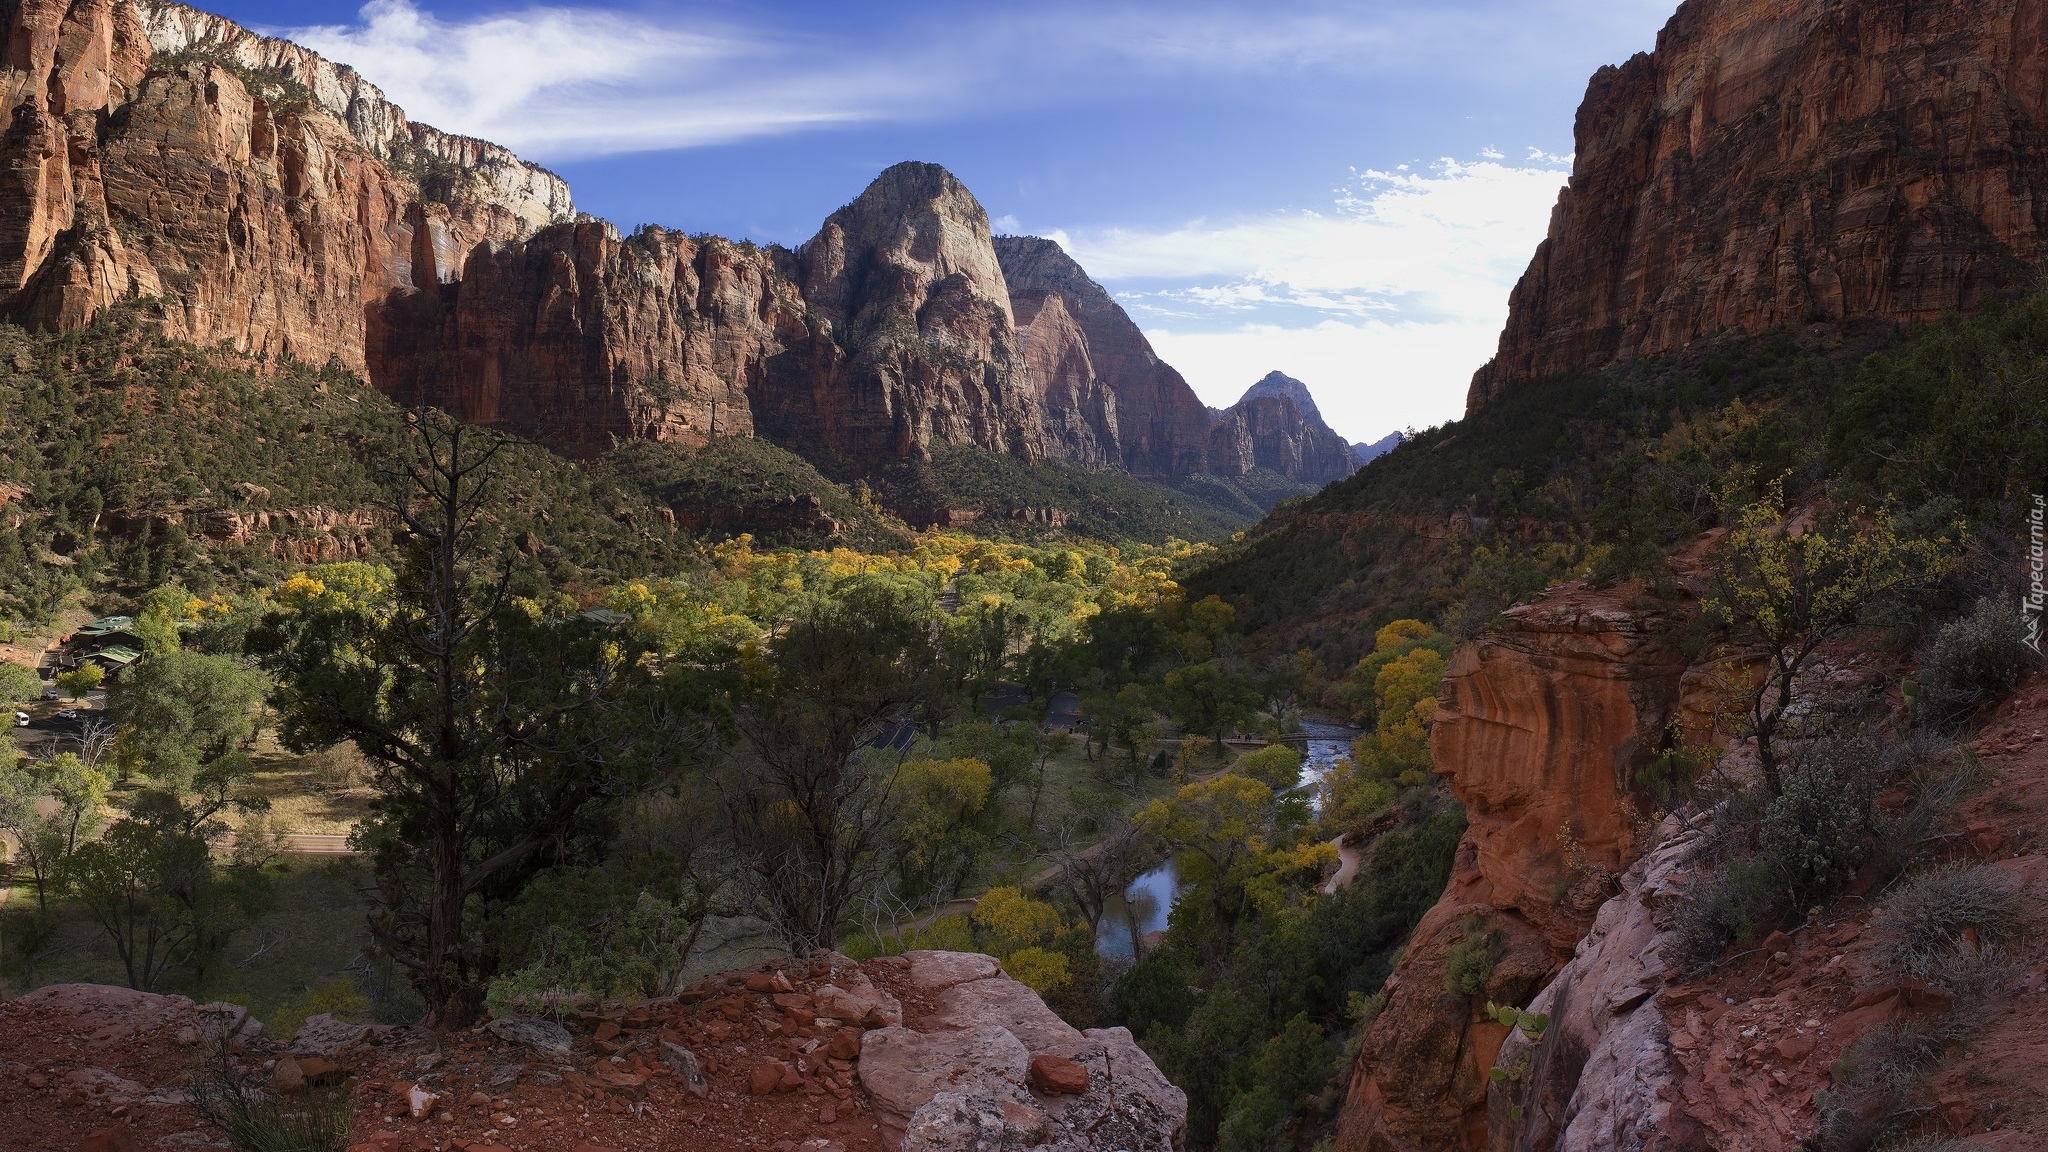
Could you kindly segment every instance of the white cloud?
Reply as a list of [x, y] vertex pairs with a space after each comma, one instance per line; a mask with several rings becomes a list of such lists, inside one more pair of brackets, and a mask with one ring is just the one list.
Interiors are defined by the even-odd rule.
[[1200, 221], [1158, 232], [1111, 230], [1054, 235], [1095, 278], [1110, 285], [1168, 361], [1178, 366], [1208, 404], [1228, 404], [1264, 373], [1278, 368], [1310, 384], [1331, 423], [1353, 439], [1377, 437], [1394, 428], [1437, 424], [1460, 415], [1470, 375], [1491, 356], [1506, 313], [1507, 296], [1542, 237], [1569, 162], [1534, 151], [1520, 163], [1439, 161], [1425, 170], [1363, 171], [1326, 211], [1286, 213], [1221, 222]]
[[1333, 0], [1311, 0], [1277, 9], [1236, 4], [1058, 3], [1021, 10], [992, 6], [936, 21], [879, 10], [857, 33], [813, 34], [745, 22], [743, 6], [722, 6], [716, 19], [675, 7], [635, 10], [538, 5], [459, 20], [441, 20], [412, 0], [370, 0], [352, 24], [280, 29], [280, 33], [364, 73], [416, 118], [447, 130], [489, 138], [541, 161], [714, 144], [826, 125], [876, 120], [920, 121], [1140, 92], [1171, 76], [1210, 78], [1306, 70], [1499, 76], [1544, 58], [1544, 41], [1563, 27], [1604, 33], [1669, 0], [1619, 0], [1590, 12], [1568, 0], [1549, 0], [1536, 12], [1504, 4], [1381, 4], [1366, 8]]

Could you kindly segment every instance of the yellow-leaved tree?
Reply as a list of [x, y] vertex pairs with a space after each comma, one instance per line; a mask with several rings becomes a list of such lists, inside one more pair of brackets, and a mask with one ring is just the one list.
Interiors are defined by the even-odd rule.
[[1737, 686], [1746, 733], [1756, 739], [1759, 767], [1772, 797], [1783, 792], [1781, 767], [1774, 739], [1785, 732], [1795, 701], [1796, 681], [1820, 646], [1934, 581], [1952, 568], [1966, 539], [1960, 523], [1940, 534], [1920, 535], [1903, 530], [1891, 508], [1835, 510], [1809, 519], [1787, 520], [1781, 481], [1773, 481], [1758, 500], [1734, 511], [1734, 522], [1713, 553], [1714, 592], [1702, 605], [1743, 643], [1758, 649], [1765, 659], [1762, 673]]

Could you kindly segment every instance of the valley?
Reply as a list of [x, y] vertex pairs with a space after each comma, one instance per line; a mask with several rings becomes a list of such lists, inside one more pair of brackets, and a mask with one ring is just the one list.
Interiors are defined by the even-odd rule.
[[1648, 51], [1594, 75], [1579, 110], [1571, 175], [1458, 420], [1351, 444], [1303, 381], [1275, 370], [1209, 407], [1066, 240], [1008, 234], [952, 170], [919, 160], [876, 166], [794, 247], [606, 221], [579, 211], [568, 181], [502, 147], [417, 123], [352, 66], [163, 0], [1, 4], [0, 270], [0, 692], [24, 712], [0, 790], [0, 1145], [36, 1152], [227, 1146], [246, 1152], [656, 1152], [679, 1148], [903, 1152], [1038, 1147], [1070, 1152], [1946, 1152], [2037, 1147], [2048, 1112], [2026, 1010], [2048, 986], [2040, 893], [2040, 509], [2048, 475], [2048, 296], [2041, 293], [2048, 17], [2038, 4], [1686, 0]]

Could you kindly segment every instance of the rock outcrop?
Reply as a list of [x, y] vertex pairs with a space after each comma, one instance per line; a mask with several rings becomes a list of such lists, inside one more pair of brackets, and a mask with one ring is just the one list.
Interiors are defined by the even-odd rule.
[[1687, 0], [1660, 34], [1655, 51], [1595, 74], [1577, 116], [1574, 171], [1553, 212], [1549, 233], [1514, 293], [1497, 357], [1473, 378], [1468, 412], [1521, 382], [1678, 349], [1697, 337], [1723, 330], [1754, 332], [1815, 319], [1871, 317], [1908, 322], [1974, 309], [2036, 282], [2048, 231], [2048, 14], [2036, 0], [1963, 0], [1957, 3]]
[[909, 1025], [876, 1029], [863, 1036], [859, 1071], [887, 1143], [906, 1152], [930, 1152], [1036, 1146], [1055, 1152], [1168, 1152], [1184, 1144], [1187, 1103], [1185, 1094], [1168, 1083], [1124, 1028], [1077, 1030], [1056, 1015], [1027, 987], [1007, 977], [991, 957], [960, 953], [911, 952], [902, 959], [911, 995], [930, 1001], [935, 1011]]
[[[1640, 848], [1630, 782], [1637, 762], [1657, 750], [1673, 711], [1686, 661], [1661, 635], [1658, 617], [1626, 607], [1618, 598], [1573, 583], [1508, 614], [1504, 627], [1458, 649], [1440, 689], [1431, 740], [1434, 765], [1467, 807], [1469, 824], [1444, 895], [1420, 923], [1386, 988], [1387, 1006], [1367, 1030], [1339, 1125], [1340, 1152], [1417, 1152], [1485, 1148], [1487, 1077], [1508, 1031], [1480, 1011], [1485, 1002], [1525, 1004], [1564, 964]], [[1483, 949], [1493, 962], [1481, 988], [1469, 996], [1451, 992], [1445, 980], [1449, 957], [1455, 949]]]
[[190, 1104], [195, 1051], [227, 1036], [236, 1076], [290, 1095], [317, 1083], [342, 1087], [355, 1101], [354, 1148], [501, 1147], [520, 1131], [550, 1147], [739, 1150], [798, 1147], [817, 1152], [994, 1152], [1033, 1145], [1051, 1152], [1171, 1152], [1182, 1144], [1187, 1104], [1123, 1029], [1076, 1031], [985, 955], [921, 952], [859, 964], [835, 954], [699, 979], [676, 995], [633, 1003], [585, 1003], [557, 1019], [505, 1016], [463, 1033], [349, 1024], [315, 1015], [287, 1043], [270, 1039], [241, 1008], [86, 984], [43, 988], [0, 1004], [0, 1147], [28, 1152], [71, 1152], [112, 1118], [135, 1147], [208, 1147], [217, 1142]]
[[1209, 472], [1220, 475], [1241, 476], [1258, 467], [1309, 483], [1322, 484], [1348, 476], [1356, 469], [1351, 446], [1325, 423], [1305, 384], [1276, 371], [1254, 384], [1236, 404], [1218, 414], [1209, 437]]

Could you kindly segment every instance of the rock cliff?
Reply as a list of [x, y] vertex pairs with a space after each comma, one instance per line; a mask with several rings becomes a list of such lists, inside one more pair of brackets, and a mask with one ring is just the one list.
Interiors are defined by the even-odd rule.
[[994, 243], [1034, 367], [1043, 362], [1049, 370], [1039, 377], [1053, 426], [1075, 429], [1064, 441], [1066, 458], [1085, 463], [1095, 455], [1138, 476], [1171, 478], [1208, 470], [1209, 413], [1180, 374], [1160, 360], [1138, 327], [1115, 301], [1055, 241], [1029, 237], [1002, 237]]
[[1317, 485], [1349, 476], [1356, 468], [1351, 446], [1325, 423], [1305, 384], [1276, 371], [1254, 384], [1235, 405], [1217, 415], [1209, 437], [1209, 472], [1220, 475], [1241, 476], [1259, 467]]
[[760, 434], [852, 470], [954, 444], [1165, 479], [1267, 466], [1312, 480], [1331, 476], [1319, 434], [1284, 402], [1246, 412], [1213, 450], [1207, 411], [1109, 296], [1051, 241], [993, 238], [983, 206], [944, 168], [913, 162], [890, 167], [796, 252], [644, 229], [630, 236], [574, 212], [566, 183], [498, 146], [419, 125], [352, 69], [182, 5], [135, 0], [25, 0], [1, 9], [0, 93], [10, 124], [0, 141], [0, 318], [53, 329], [77, 328], [116, 303], [148, 308], [171, 335], [257, 357], [341, 364], [400, 400], [430, 402], [587, 457], [629, 440]]
[[[1641, 846], [1629, 783], [1636, 763], [1656, 750], [1675, 706], [1685, 661], [1660, 635], [1659, 620], [1581, 585], [1567, 585], [1534, 604], [1508, 612], [1505, 626], [1459, 649], [1440, 689], [1431, 741], [1434, 764], [1467, 807], [1469, 826], [1444, 895], [1420, 923], [1386, 988], [1387, 1005], [1367, 1030], [1339, 1125], [1339, 1152], [1475, 1152], [1487, 1143], [1487, 1076], [1509, 1031], [1481, 1011], [1486, 1002], [1525, 1004], [1563, 965]], [[1483, 987], [1468, 996], [1452, 992], [1445, 981], [1449, 955], [1460, 948], [1485, 950], [1493, 961]]]
[[1517, 383], [1676, 349], [1722, 329], [1750, 332], [1825, 318], [1931, 319], [1948, 310], [1970, 311], [2036, 281], [2048, 218], [2048, 10], [2037, 0], [1962, 0], [1956, 3], [1686, 0], [1660, 35], [1654, 52], [1596, 73], [1577, 115], [1574, 171], [1553, 212], [1549, 233], [1516, 289], [1497, 356], [1473, 378], [1468, 412]]

